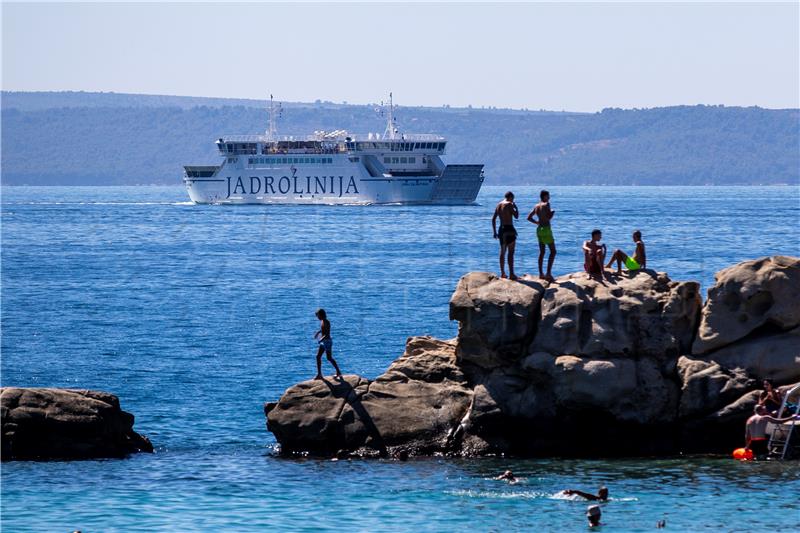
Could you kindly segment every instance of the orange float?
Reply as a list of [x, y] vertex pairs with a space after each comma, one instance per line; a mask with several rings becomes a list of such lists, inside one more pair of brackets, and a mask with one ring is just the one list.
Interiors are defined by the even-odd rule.
[[745, 448], [739, 448], [733, 451], [733, 458], [739, 460], [745, 461], [754, 459], [754, 456], [752, 450]]

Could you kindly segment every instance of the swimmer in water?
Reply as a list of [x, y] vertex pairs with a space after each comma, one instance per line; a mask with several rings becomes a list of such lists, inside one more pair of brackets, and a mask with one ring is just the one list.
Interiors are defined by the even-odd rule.
[[599, 489], [597, 494], [592, 494], [578, 490], [572, 489], [563, 490], [563, 494], [570, 496], [572, 495], [576, 495], [590, 501], [601, 501], [603, 502], [608, 501], [608, 488], [602, 485]]
[[592, 505], [587, 508], [586, 516], [589, 522], [589, 527], [597, 527], [602, 525], [600, 521], [602, 514], [601, 509], [599, 505]]
[[511, 484], [516, 484], [519, 480], [518, 478], [514, 476], [513, 472], [507, 469], [504, 473], [494, 478], [496, 480], [503, 480], [507, 481]]

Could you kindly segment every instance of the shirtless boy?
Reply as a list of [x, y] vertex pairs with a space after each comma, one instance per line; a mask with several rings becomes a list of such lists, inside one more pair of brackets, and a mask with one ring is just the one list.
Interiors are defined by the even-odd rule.
[[582, 247], [585, 254], [585, 262], [584, 267], [590, 278], [600, 279], [603, 271], [603, 266], [606, 253], [606, 244], [598, 244], [602, 237], [602, 232], [598, 229], [594, 229], [591, 234], [591, 240], [585, 241]]
[[336, 371], [336, 377], [341, 379], [342, 375], [337, 362], [333, 359], [332, 354], [331, 324], [327, 318], [325, 309], [320, 309], [316, 311], [315, 315], [320, 321], [320, 329], [314, 334], [314, 338], [318, 340], [319, 345], [316, 357], [317, 374], [315, 379], [319, 380], [323, 379], [321, 368], [321, 357], [324, 352], [328, 360], [334, 367]]
[[[494, 238], [498, 239], [500, 244], [500, 253], [499, 258], [501, 277], [506, 279], [505, 266], [505, 258], [506, 252], [508, 257], [509, 277], [512, 281], [518, 279], [514, 272], [514, 260], [515, 244], [517, 233], [513, 224], [513, 219], [519, 217], [518, 209], [514, 201], [514, 194], [509, 191], [504, 194], [505, 199], [497, 204], [492, 220], [493, 234]], [[499, 216], [500, 220], [499, 232], [496, 227], [496, 222]]]
[[[528, 215], [527, 220], [537, 225], [537, 238], [539, 245], [539, 255], [538, 260], [539, 278], [554, 281], [551, 272], [556, 253], [556, 249], [550, 223], [556, 212], [550, 208], [550, 196], [548, 191], [542, 190], [540, 193], [540, 201]], [[545, 246], [549, 247], [550, 252], [548, 260], [547, 273], [543, 274], [543, 261], [545, 253]], [[534, 219], [535, 215], [539, 219]]]
[[745, 436], [746, 442], [746, 448], [750, 449], [756, 457], [762, 457], [768, 455], [768, 445], [769, 439], [767, 435], [767, 422], [779, 424], [792, 420], [796, 416], [791, 416], [784, 418], [778, 418], [770, 416], [765, 406], [757, 404], [754, 409], [754, 414], [746, 421], [746, 432]]
[[646, 259], [645, 246], [642, 240], [642, 236], [640, 230], [635, 230], [632, 236], [635, 246], [635, 250], [632, 256], [626, 255], [622, 250], [618, 249], [613, 253], [610, 260], [605, 268], [611, 268], [612, 264], [617, 260], [617, 274], [621, 274], [621, 266], [624, 263], [628, 271], [633, 272], [637, 271], [646, 267]]

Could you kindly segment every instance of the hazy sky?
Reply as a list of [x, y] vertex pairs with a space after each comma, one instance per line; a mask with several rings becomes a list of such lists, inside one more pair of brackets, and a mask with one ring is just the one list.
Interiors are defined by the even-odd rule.
[[256, 98], [272, 92], [280, 100], [366, 103], [382, 100], [391, 89], [400, 105], [490, 106], [556, 110], [593, 111], [608, 107], [647, 107], [695, 103], [800, 108], [800, 3], [777, 4], [713, 3], [706, 4], [646, 3], [521, 4], [408, 3], [398, 4], [211, 4], [178, 3], [2, 4], [2, 86], [4, 90], [75, 90]]

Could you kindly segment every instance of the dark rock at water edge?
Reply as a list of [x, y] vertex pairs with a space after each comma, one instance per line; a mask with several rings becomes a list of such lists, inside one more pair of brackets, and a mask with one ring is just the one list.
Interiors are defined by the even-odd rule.
[[119, 400], [115, 395], [98, 391], [49, 388], [32, 388], [2, 387], [0, 391], [0, 413], [2, 417], [2, 460], [37, 459], [77, 459], [122, 457], [135, 452], [153, 452], [153, 447], [148, 438], [133, 431], [134, 415], [121, 410]]
[[426, 337], [409, 338], [404, 354], [374, 381], [351, 375], [344, 380], [307, 381], [289, 388], [278, 402], [265, 404], [268, 425], [286, 453], [383, 455], [406, 454], [447, 454], [467, 456], [505, 453], [521, 455], [576, 456], [663, 455], [687, 452], [726, 453], [743, 442], [744, 422], [752, 412], [763, 378], [772, 378], [778, 386], [800, 382], [800, 258], [774, 257], [741, 263], [721, 271], [703, 306], [697, 282], [674, 282], [665, 274], [647, 270], [635, 273], [607, 274], [602, 282], [588, 279], [584, 273], [561, 276], [553, 284], [527, 277], [516, 283], [487, 273], [469, 273], [460, 279], [450, 303], [450, 317], [459, 321], [459, 337], [448, 342]]

